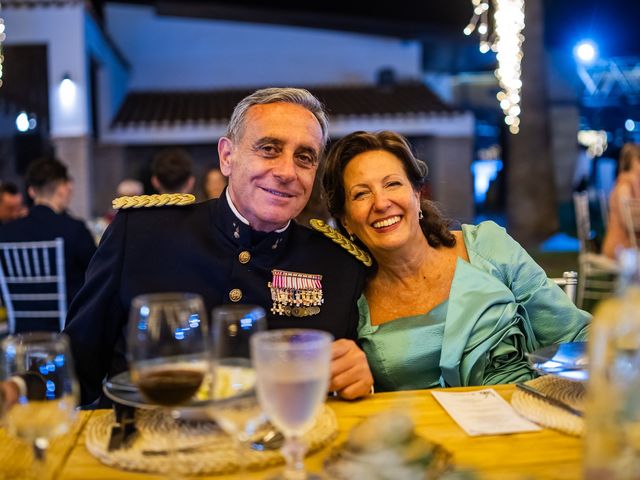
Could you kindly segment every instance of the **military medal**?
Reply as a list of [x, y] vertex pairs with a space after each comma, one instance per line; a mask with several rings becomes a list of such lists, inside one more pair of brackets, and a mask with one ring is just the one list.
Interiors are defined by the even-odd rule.
[[271, 293], [273, 304], [271, 310], [272, 314], [300, 317], [319, 314], [320, 310], [319, 306], [324, 302], [321, 281], [323, 275], [292, 272], [281, 270], [272, 270], [273, 277], [271, 282], [268, 283]]

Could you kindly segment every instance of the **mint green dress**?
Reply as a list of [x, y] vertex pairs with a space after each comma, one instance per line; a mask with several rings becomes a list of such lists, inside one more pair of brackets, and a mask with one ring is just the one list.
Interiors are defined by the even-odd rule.
[[550, 344], [586, 340], [590, 314], [576, 308], [568, 297], [533, 260], [522, 247], [494, 222], [483, 222], [476, 226], [462, 225], [462, 235], [470, 261], [458, 258], [449, 298], [426, 314], [398, 318], [376, 326], [371, 325], [369, 308], [364, 294], [358, 301], [359, 315], [358, 336], [369, 362], [375, 381], [376, 391], [402, 390], [452, 386], [482, 385], [517, 382], [534, 378], [537, 374], [529, 367], [525, 354]]

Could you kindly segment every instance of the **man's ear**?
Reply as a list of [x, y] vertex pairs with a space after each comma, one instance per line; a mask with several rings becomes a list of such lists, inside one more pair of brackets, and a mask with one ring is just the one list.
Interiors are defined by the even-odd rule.
[[234, 146], [232, 140], [227, 137], [221, 137], [218, 142], [218, 150], [220, 166], [220, 170], [224, 176], [229, 177], [231, 173], [232, 169], [232, 155]]
[[151, 177], [151, 183], [154, 189], [159, 193], [164, 193], [163, 189], [160, 182], [159, 182], [158, 178], [155, 175]]
[[27, 192], [29, 196], [32, 200], [36, 198], [36, 193], [35, 189], [31, 186], [29, 188], [28, 186]]
[[192, 193], [194, 189], [196, 178], [195, 180], [195, 176], [191, 175], [188, 179], [186, 183], [182, 193]]

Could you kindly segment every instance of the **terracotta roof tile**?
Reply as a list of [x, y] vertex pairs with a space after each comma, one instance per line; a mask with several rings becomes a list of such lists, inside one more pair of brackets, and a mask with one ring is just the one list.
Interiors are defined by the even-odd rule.
[[[138, 127], [146, 127], [159, 124], [176, 126], [191, 123], [227, 123], [235, 104], [256, 89], [235, 89], [233, 90], [198, 91], [193, 92], [179, 91], [133, 91], [128, 94], [113, 122], [112, 126], [117, 128]], [[307, 88], [322, 101], [331, 117], [350, 116], [406, 115], [441, 112], [453, 112], [452, 108], [439, 99], [428, 87], [419, 83], [404, 83], [386, 87], [368, 86], [349, 86], [313, 87]]]

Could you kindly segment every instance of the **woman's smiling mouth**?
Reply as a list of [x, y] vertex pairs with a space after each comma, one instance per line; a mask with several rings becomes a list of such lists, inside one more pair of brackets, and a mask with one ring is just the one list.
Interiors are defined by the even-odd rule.
[[401, 216], [397, 215], [382, 220], [378, 220], [378, 221], [372, 223], [372, 227], [378, 229], [385, 228], [383, 227], [388, 227], [397, 223], [401, 220]]

